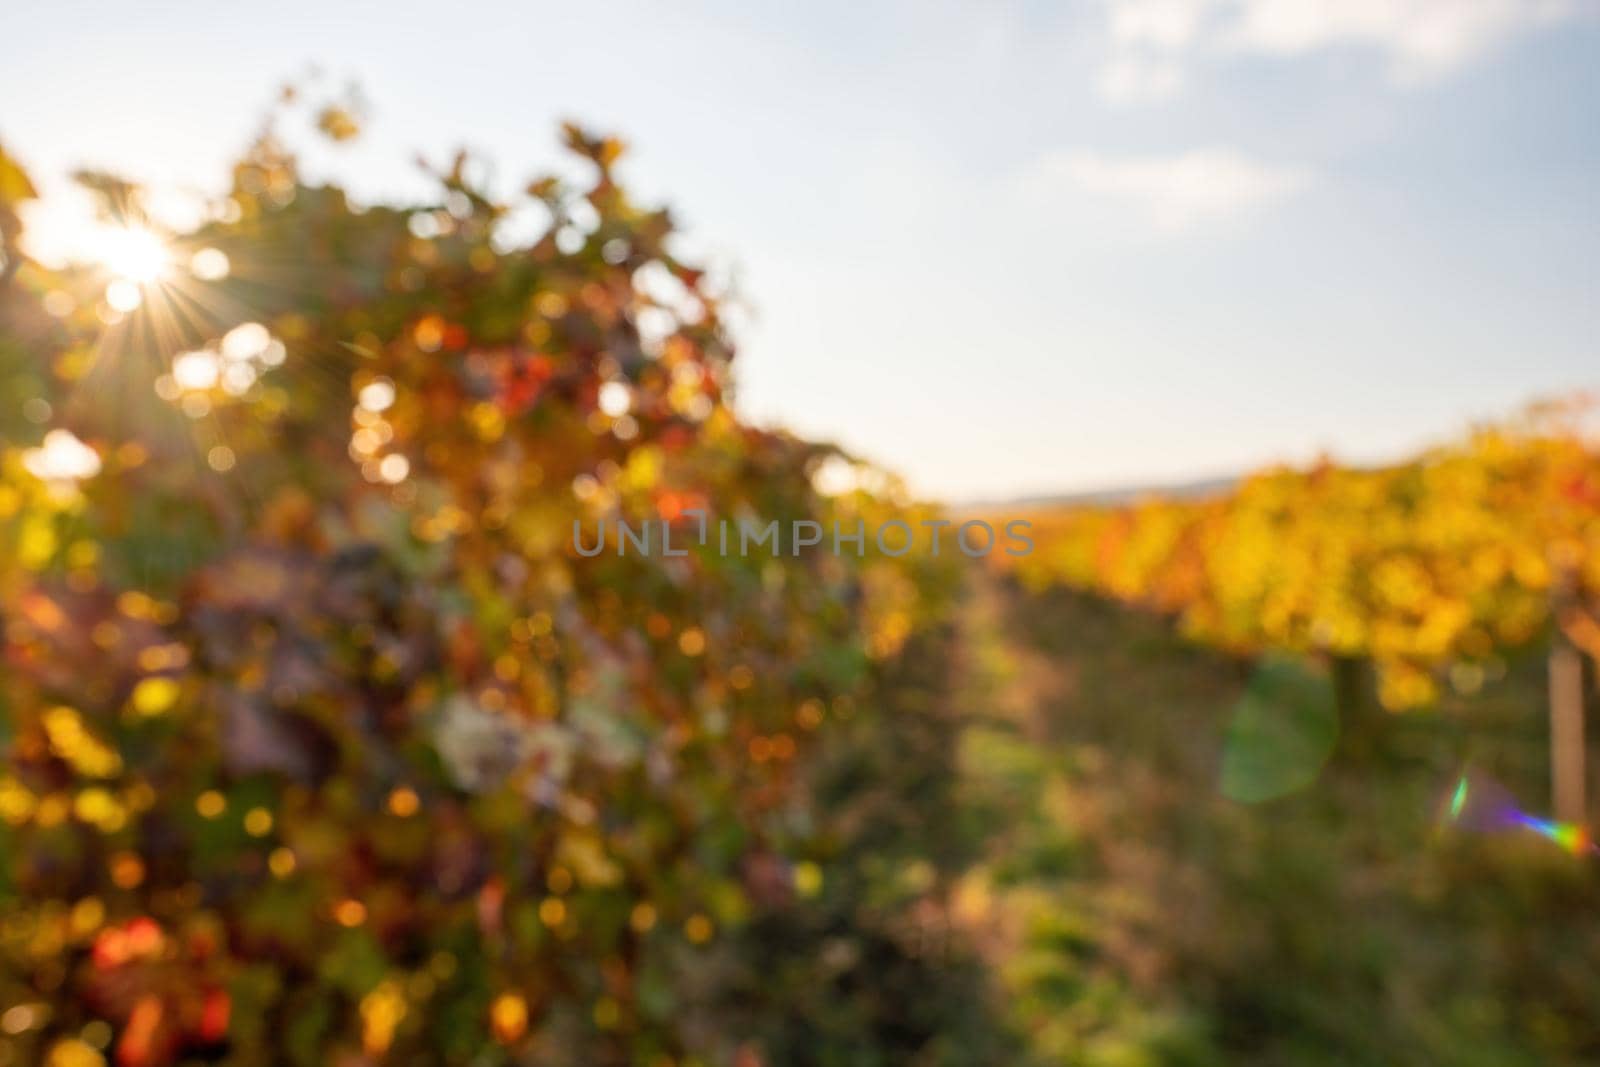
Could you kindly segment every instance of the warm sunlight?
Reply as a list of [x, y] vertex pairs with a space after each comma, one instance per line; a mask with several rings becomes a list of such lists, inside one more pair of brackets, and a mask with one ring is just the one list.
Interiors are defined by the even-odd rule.
[[171, 254], [166, 244], [156, 233], [141, 227], [106, 227], [94, 237], [91, 247], [91, 254], [119, 278], [142, 285], [159, 280], [171, 266]]

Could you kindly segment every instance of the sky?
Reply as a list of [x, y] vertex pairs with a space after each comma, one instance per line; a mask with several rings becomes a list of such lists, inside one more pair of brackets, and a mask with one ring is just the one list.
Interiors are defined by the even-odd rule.
[[917, 492], [967, 500], [1189, 481], [1328, 454], [1358, 463], [1400, 456], [1542, 397], [1600, 385], [1600, 6], [1595, 0], [1081, 0], [1077, 2], [698, 3], [302, 2], [236, 8], [187, 0], [148, 5], [62, 1], [9, 8], [0, 19], [0, 141], [47, 190], [41, 233], [73, 209], [64, 175], [88, 164], [144, 181], [169, 200], [219, 190], [277, 87], [316, 66], [330, 88], [355, 81], [370, 104], [365, 135], [351, 148], [307, 145], [306, 168], [376, 201], [427, 197], [416, 154], [444, 161], [460, 146], [485, 154], [506, 191], [558, 161], [556, 122], [571, 117], [630, 142], [622, 174], [642, 200], [673, 205], [687, 251], [713, 264], [741, 293], [737, 404], [746, 417], [835, 442], [904, 475]]

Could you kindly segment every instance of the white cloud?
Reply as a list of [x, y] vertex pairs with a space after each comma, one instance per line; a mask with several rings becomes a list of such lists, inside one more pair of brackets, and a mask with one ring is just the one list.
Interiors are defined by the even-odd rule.
[[1460, 68], [1518, 33], [1560, 22], [1578, 12], [1578, 6], [1570, 0], [1249, 0], [1239, 5], [1238, 17], [1231, 29], [1232, 43], [1242, 49], [1282, 55], [1293, 55], [1340, 43], [1363, 44], [1386, 53], [1394, 76], [1408, 80], [1439, 76]]
[[1215, 6], [1217, 0], [1110, 0], [1109, 27], [1113, 41], [1121, 44], [1175, 50], [1187, 47], [1197, 36], [1208, 13], [1207, 9]]
[[1300, 169], [1263, 163], [1227, 148], [1197, 149], [1174, 156], [1114, 157], [1092, 152], [1058, 153], [1045, 157], [1025, 179], [1030, 186], [1058, 189], [1065, 184], [1091, 195], [1129, 202], [1160, 230], [1177, 231], [1238, 214], [1293, 195], [1307, 185], [1310, 176]]
[[1181, 63], [1168, 58], [1134, 54], [1115, 57], [1103, 67], [1097, 80], [1097, 89], [1106, 100], [1119, 104], [1129, 104], [1159, 101], [1176, 95], [1184, 84], [1184, 72]]
[[1393, 82], [1410, 85], [1450, 74], [1522, 33], [1553, 26], [1596, 10], [1595, 0], [1106, 0], [1110, 54], [1097, 81], [1103, 97], [1122, 104], [1171, 96], [1183, 82], [1185, 67], [1198, 57], [1237, 54], [1298, 56], [1337, 46], [1361, 47], [1381, 54]]

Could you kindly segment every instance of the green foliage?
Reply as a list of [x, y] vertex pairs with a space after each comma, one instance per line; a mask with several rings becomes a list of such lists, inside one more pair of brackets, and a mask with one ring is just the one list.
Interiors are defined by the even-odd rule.
[[[27, 1006], [26, 1026], [6, 1028], [12, 1062], [169, 1063], [758, 1063], [790, 1005], [739, 1003], [752, 978], [781, 970], [839, 1051], [873, 1026], [852, 990], [810, 982], [819, 942], [900, 958], [899, 899], [866, 919], [840, 901], [833, 863], [851, 837], [808, 791], [819, 740], [869, 706], [881, 672], [949, 595], [947, 562], [784, 554], [729, 558], [692, 542], [694, 507], [716, 516], [845, 523], [916, 514], [890, 498], [819, 496], [810, 477], [833, 450], [742, 424], [726, 405], [733, 349], [706, 273], [674, 257], [669, 214], [635, 205], [614, 176], [622, 143], [565, 129], [582, 181], [542, 177], [511, 203], [490, 196], [466, 157], [439, 174], [436, 203], [359, 208], [336, 186], [309, 186], [270, 132], [235, 166], [231, 192], [199, 230], [167, 238], [169, 261], [130, 298], [127, 280], [93, 265], [55, 273], [25, 260], [0, 292], [0, 383], [5, 439], [0, 518], [5, 763], [0, 788], [9, 876], [0, 888], [0, 1003]], [[574, 554], [571, 530], [619, 518], [673, 521], [684, 558]], [[142, 226], [138, 189], [104, 176], [86, 178], [119, 225]], [[30, 187], [0, 156], [0, 217], [12, 267], [12, 206]], [[928, 1042], [939, 1019], [879, 1043], [893, 1059]], [[543, 235], [519, 246], [505, 238], [511, 218], [543, 214]], [[356, 133], [352, 115], [330, 109], [319, 122], [337, 140]]]

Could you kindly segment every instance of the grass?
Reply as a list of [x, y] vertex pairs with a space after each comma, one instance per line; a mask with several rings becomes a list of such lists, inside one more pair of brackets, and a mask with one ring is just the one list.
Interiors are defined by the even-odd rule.
[[1600, 925], [1597, 866], [1526, 832], [1479, 834], [1441, 822], [1440, 812], [1464, 769], [1498, 782], [1530, 810], [1541, 811], [1548, 793], [1542, 664], [1536, 655], [1511, 662], [1503, 677], [1433, 713], [1334, 720], [1331, 680], [1315, 663], [1241, 662], [1185, 643], [1163, 621], [1065, 591], [1030, 594], [990, 576], [976, 576], [954, 641], [955, 821], [972, 861], [951, 877], [951, 909], [986, 966], [1024, 1062], [1125, 1067], [1148, 1064], [1385, 1065], [1417, 1063], [1506, 1067], [1600, 1063]]

